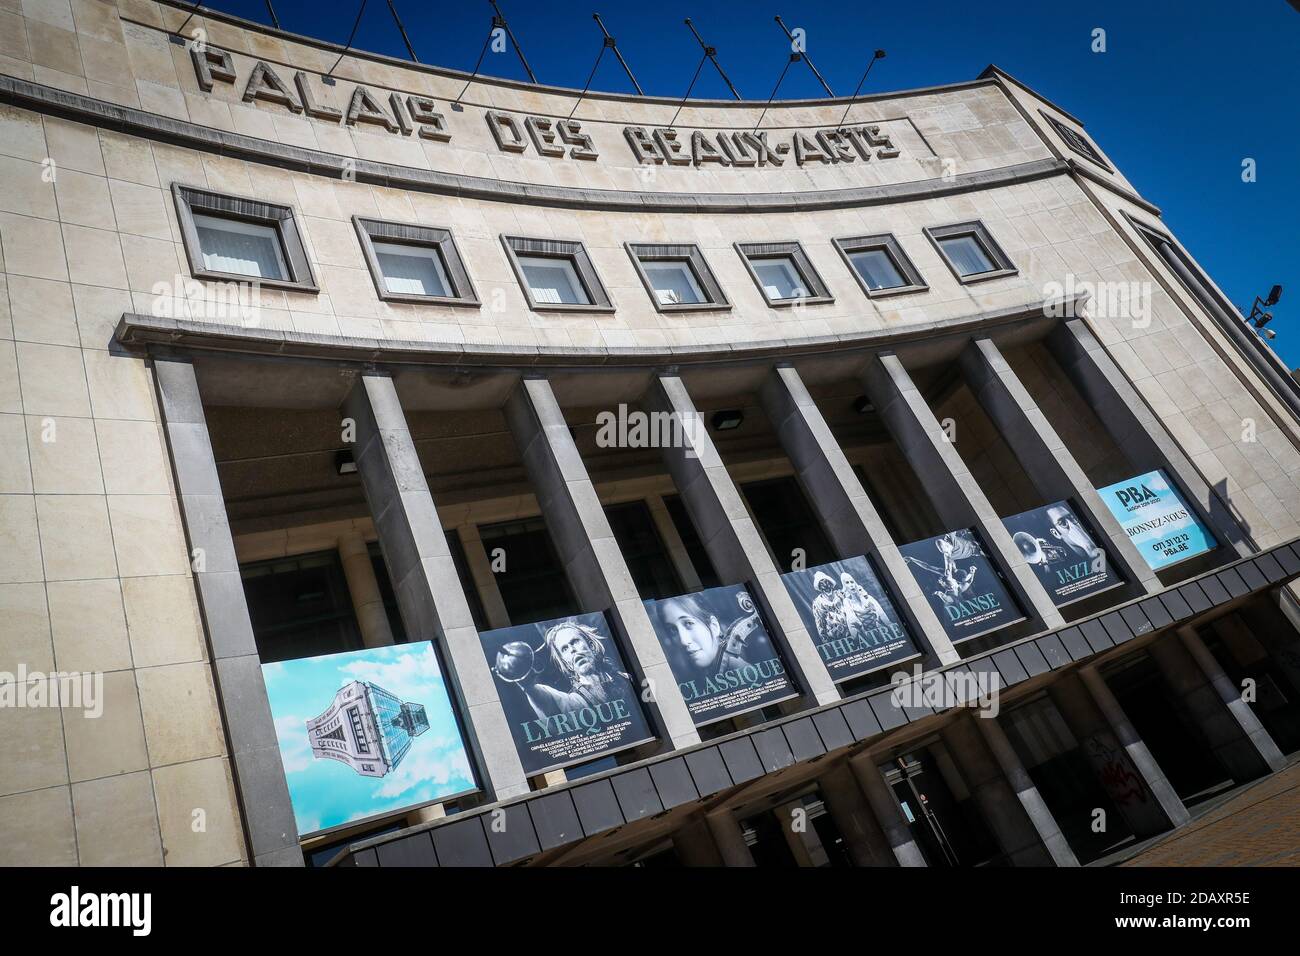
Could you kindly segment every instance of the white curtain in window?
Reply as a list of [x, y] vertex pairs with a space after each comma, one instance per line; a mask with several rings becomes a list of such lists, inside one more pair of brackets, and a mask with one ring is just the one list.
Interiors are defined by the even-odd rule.
[[194, 220], [204, 267], [209, 270], [253, 277], [281, 280], [288, 278], [275, 229], [269, 226], [195, 215]]
[[539, 303], [552, 304], [587, 304], [587, 300], [571, 264], [565, 260], [523, 259], [520, 263], [534, 300]]
[[805, 297], [809, 294], [804, 288], [798, 272], [788, 258], [754, 261], [753, 267], [768, 298], [774, 300]]
[[383, 243], [375, 243], [374, 248], [387, 289], [390, 293], [399, 294], [447, 297], [451, 295], [449, 284], [436, 251]]
[[877, 290], [897, 288], [906, 284], [889, 255], [883, 249], [872, 249], [853, 254], [852, 261], [869, 289]]
[[682, 262], [650, 262], [642, 264], [661, 304], [702, 304], [705, 299], [688, 265]]
[[993, 271], [993, 265], [982, 247], [973, 235], [965, 235], [942, 240], [942, 247], [957, 271], [961, 276], [973, 275]]

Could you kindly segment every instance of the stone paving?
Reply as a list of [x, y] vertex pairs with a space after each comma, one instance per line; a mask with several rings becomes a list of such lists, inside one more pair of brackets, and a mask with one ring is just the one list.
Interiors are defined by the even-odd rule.
[[1300, 763], [1243, 791], [1190, 824], [1184, 829], [1124, 862], [1122, 866], [1300, 866]]

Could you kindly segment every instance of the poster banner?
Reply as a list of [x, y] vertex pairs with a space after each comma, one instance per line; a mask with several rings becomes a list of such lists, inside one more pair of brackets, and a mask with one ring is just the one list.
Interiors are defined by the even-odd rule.
[[1099, 489], [1099, 493], [1152, 570], [1160, 570], [1210, 551], [1218, 544], [1211, 532], [1202, 525], [1160, 469]]
[[797, 696], [797, 691], [747, 589], [742, 585], [731, 585], [644, 603], [696, 726], [708, 724]]
[[299, 836], [303, 837], [380, 816], [457, 797], [477, 790], [469, 757], [432, 643], [420, 642], [263, 664], [262, 669]]
[[584, 762], [649, 741], [654, 737], [640, 705], [638, 690], [603, 614], [599, 612], [482, 632], [480, 636], [484, 652], [495, 679], [502, 704], [523, 768], [531, 775]]
[[1123, 579], [1113, 568], [1107, 553], [1095, 540], [1068, 502], [1061, 501], [1003, 519], [1003, 523], [1026, 562], [1035, 573], [1056, 606], [1060, 607], [1123, 584]]
[[809, 632], [817, 643], [819, 652], [833, 680], [839, 681], [869, 673], [912, 658], [918, 654], [902, 618], [866, 557], [855, 557], [811, 568], [784, 573], [782, 578]]
[[951, 640], [958, 643], [1022, 620], [1023, 616], [981, 544], [973, 529], [962, 529], [902, 546], [899, 550]]

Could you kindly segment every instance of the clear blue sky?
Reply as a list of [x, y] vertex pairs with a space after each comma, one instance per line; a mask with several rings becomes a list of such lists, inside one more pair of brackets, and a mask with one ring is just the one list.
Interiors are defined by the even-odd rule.
[[[601, 47], [592, 12], [598, 10], [648, 94], [682, 96], [701, 53], [681, 20], [689, 15], [745, 98], [767, 99], [789, 52], [773, 14], [806, 31], [809, 55], [838, 95], [851, 94], [873, 49], [881, 46], [889, 56], [874, 67], [865, 90], [877, 92], [972, 79], [991, 61], [1077, 116], [1145, 197], [1163, 209], [1165, 221], [1239, 307], [1279, 282], [1288, 290], [1275, 311], [1275, 347], [1291, 367], [1300, 366], [1300, 239], [1300, 109], [1295, 70], [1300, 58], [1300, 13], [1284, 0], [1090, 0], [1085, 4], [1037, 0], [871, 2], [708, 0], [498, 0], [540, 82], [581, 88]], [[394, 0], [418, 55], [423, 62], [470, 70], [481, 51], [492, 13], [487, 0]], [[344, 43], [352, 27], [360, 0], [272, 0], [284, 29]], [[355, 43], [358, 48], [400, 56], [407, 55], [384, 0], [369, 0]], [[780, 91], [781, 98], [824, 95], [804, 64], [793, 66]], [[207, 0], [208, 6], [269, 23], [264, 0]], [[483, 73], [522, 79], [524, 75], [513, 51], [485, 56]], [[592, 88], [631, 90], [613, 57], [606, 54]], [[707, 65], [693, 95], [724, 98], [729, 94]], [[1257, 182], [1242, 182], [1242, 160], [1249, 157], [1257, 163]], [[1093, 29], [1106, 30], [1106, 53], [1091, 52]]]

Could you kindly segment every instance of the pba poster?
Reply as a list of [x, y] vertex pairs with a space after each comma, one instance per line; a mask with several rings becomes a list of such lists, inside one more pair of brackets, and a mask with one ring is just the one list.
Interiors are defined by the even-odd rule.
[[530, 775], [583, 763], [654, 739], [641, 707], [638, 691], [602, 612], [482, 632], [480, 637], [523, 768]]
[[974, 529], [962, 529], [913, 543], [900, 546], [899, 550], [952, 642], [965, 641], [1022, 620], [1023, 616], [977, 537]]
[[696, 725], [703, 725], [796, 697], [798, 693], [749, 593], [743, 585], [731, 585], [666, 599], [645, 602], [664, 652]]
[[1157, 571], [1207, 552], [1216, 547], [1218, 542], [1192, 512], [1160, 469], [1099, 489], [1100, 495], [1151, 568]]
[[782, 578], [833, 679], [839, 681], [869, 673], [908, 660], [918, 654], [904, 622], [867, 558], [861, 556], [783, 574]]
[[1036, 575], [1056, 606], [1063, 606], [1120, 585], [1124, 581], [1113, 568], [1106, 552], [1095, 540], [1068, 502], [1061, 501], [1003, 519], [1003, 523], [1026, 562]]
[[478, 789], [435, 650], [429, 641], [270, 663], [261, 665], [299, 836], [304, 837], [379, 816], [455, 798]]

